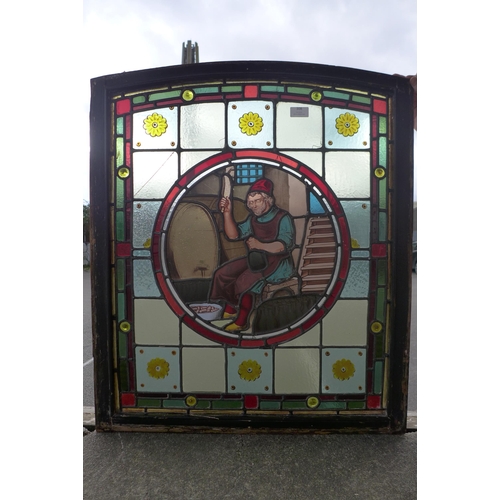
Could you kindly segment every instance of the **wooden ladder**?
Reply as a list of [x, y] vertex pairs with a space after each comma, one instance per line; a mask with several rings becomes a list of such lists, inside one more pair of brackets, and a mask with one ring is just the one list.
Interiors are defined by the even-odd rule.
[[334, 231], [331, 221], [328, 217], [315, 217], [308, 220], [305, 238], [298, 269], [301, 279], [302, 286], [301, 289], [302, 293], [323, 293], [330, 282], [333, 271], [336, 258], [337, 248]]

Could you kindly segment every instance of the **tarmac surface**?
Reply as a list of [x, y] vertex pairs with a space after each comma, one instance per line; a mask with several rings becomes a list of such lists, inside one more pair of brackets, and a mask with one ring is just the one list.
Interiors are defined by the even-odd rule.
[[[120, 432], [108, 433], [89, 432], [85, 427], [85, 407], [84, 412], [83, 461], [83, 499], [131, 499], [216, 500], [220, 499], [293, 500], [309, 499], [349, 500], [358, 498], [362, 500], [412, 500], [417, 498], [416, 369], [416, 275], [413, 274], [413, 290], [412, 333], [408, 409], [412, 410], [408, 428], [412, 430], [402, 435], [358, 434], [197, 434]], [[84, 330], [86, 301], [84, 292]], [[84, 331], [84, 365], [86, 357]], [[92, 416], [90, 412], [87, 416], [91, 425]]]

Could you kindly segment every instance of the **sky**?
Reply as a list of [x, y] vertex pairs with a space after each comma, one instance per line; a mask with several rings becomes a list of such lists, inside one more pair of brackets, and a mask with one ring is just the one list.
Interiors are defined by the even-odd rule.
[[[389, 74], [414, 75], [417, 71], [417, 0], [385, 0], [381, 3], [370, 0], [316, 0], [312, 3], [301, 0], [194, 0], [183, 3], [171, 0], [126, 0], [119, 2], [112, 0], [83, 0], [83, 31], [85, 55], [81, 69], [87, 84], [82, 106], [82, 118], [88, 130], [88, 115], [90, 103], [90, 79], [112, 74], [181, 64], [182, 45], [189, 40], [198, 43], [200, 62], [251, 60], [270, 60], [314, 63], [354, 68]], [[83, 200], [88, 200], [88, 161], [82, 159]]]

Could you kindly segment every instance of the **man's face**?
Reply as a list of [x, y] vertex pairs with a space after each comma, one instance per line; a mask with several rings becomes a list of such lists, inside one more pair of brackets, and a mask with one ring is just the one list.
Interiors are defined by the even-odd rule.
[[248, 195], [247, 200], [247, 206], [256, 216], [260, 216], [264, 214], [268, 211], [271, 206], [268, 200], [263, 197], [261, 193], [253, 193]]

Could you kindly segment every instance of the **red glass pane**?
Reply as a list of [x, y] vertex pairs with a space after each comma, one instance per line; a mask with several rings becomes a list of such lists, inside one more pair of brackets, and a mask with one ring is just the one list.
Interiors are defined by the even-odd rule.
[[131, 104], [130, 99], [124, 99], [116, 102], [116, 115], [120, 115], [131, 112]]
[[373, 244], [372, 247], [372, 257], [378, 258], [387, 256], [387, 245], [385, 244]]
[[383, 114], [387, 114], [387, 102], [382, 100], [374, 99], [373, 104], [373, 111], [379, 113]]
[[122, 393], [121, 396], [121, 406], [124, 407], [134, 407], [136, 403], [136, 401], [135, 394], [129, 393]]
[[244, 405], [246, 409], [258, 409], [259, 403], [259, 401], [258, 396], [248, 395], [244, 397]]
[[258, 96], [258, 86], [256, 85], [246, 85], [244, 89], [244, 94], [245, 98], [254, 98]]
[[129, 257], [131, 254], [131, 245], [128, 243], [118, 243], [116, 246], [116, 255], [119, 257]]
[[372, 395], [367, 397], [367, 408], [369, 409], [373, 409], [380, 408], [381, 406], [381, 396], [378, 396]]

